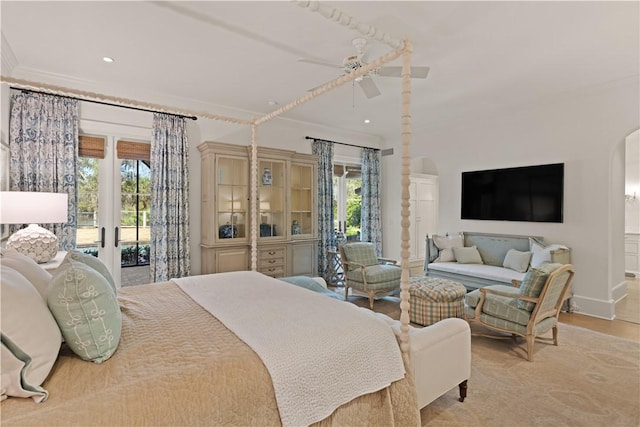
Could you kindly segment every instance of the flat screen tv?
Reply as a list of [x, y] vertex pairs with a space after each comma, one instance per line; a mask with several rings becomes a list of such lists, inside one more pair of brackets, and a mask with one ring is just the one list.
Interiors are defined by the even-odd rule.
[[462, 182], [461, 219], [494, 220], [563, 223], [563, 215], [564, 163], [478, 171], [462, 172]]

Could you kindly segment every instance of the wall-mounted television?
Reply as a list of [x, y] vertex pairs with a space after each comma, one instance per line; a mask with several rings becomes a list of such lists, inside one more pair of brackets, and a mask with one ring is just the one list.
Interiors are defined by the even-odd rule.
[[462, 176], [461, 219], [486, 220], [494, 220], [563, 223], [564, 163], [551, 164], [488, 170], [463, 172]]

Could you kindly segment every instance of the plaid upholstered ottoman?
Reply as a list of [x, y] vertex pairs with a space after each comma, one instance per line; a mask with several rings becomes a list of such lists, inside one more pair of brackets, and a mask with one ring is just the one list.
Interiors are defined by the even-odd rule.
[[410, 305], [410, 321], [424, 326], [428, 326], [446, 318], [455, 317], [464, 318], [464, 297], [466, 293], [466, 287], [460, 283], [446, 279], [439, 278], [419, 277], [411, 277], [409, 283]]

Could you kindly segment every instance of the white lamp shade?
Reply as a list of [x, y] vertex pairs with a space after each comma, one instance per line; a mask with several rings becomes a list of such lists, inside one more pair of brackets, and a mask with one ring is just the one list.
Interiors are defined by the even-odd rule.
[[64, 223], [68, 222], [68, 193], [28, 192], [10, 191], [8, 192], [0, 192], [0, 223], [7, 224], [37, 224]]

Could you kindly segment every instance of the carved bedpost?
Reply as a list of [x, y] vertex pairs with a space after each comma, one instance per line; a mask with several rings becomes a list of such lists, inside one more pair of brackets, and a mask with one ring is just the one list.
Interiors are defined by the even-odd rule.
[[257, 160], [257, 126], [254, 120], [251, 126], [251, 162], [250, 185], [250, 203], [249, 203], [251, 227], [251, 271], [257, 271], [257, 206], [258, 202], [257, 185], [257, 171], [258, 167]]
[[410, 196], [409, 192], [410, 180], [410, 151], [411, 129], [410, 100], [411, 91], [410, 84], [411, 44], [408, 38], [404, 40], [402, 72], [402, 175], [401, 185], [402, 189], [401, 216], [401, 265], [402, 269], [401, 282], [400, 302], [401, 314], [401, 330], [400, 343], [401, 349], [405, 354], [409, 356], [409, 338], [408, 334], [409, 328], [409, 251], [410, 247], [409, 238], [410, 216]]

